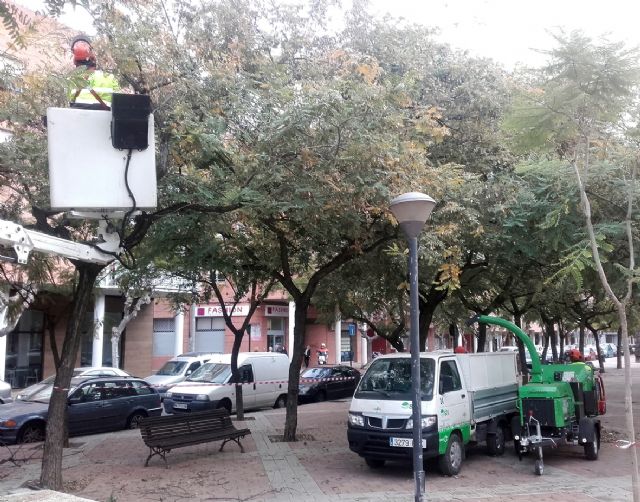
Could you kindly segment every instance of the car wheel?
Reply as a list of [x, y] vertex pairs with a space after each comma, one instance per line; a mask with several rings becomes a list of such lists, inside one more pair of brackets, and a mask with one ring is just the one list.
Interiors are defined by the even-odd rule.
[[365, 462], [367, 466], [373, 469], [379, 469], [385, 466], [385, 459], [369, 458], [365, 458]]
[[216, 407], [218, 409], [226, 409], [229, 414], [231, 413], [232, 405], [230, 400], [228, 399], [224, 399], [218, 403]]
[[319, 390], [315, 397], [315, 402], [321, 402], [326, 401], [327, 398], [326, 391], [322, 390]]
[[286, 407], [287, 400], [287, 396], [285, 395], [280, 395], [277, 399], [274, 405], [274, 408], [277, 409]]
[[439, 467], [443, 475], [452, 476], [457, 475], [460, 471], [464, 453], [461, 437], [456, 433], [452, 433], [449, 440], [445, 453], [439, 457]]
[[45, 439], [45, 424], [35, 422], [31, 422], [24, 425], [20, 431], [17, 442], [20, 443], [29, 443], [40, 442]]
[[503, 426], [499, 424], [496, 429], [495, 434], [487, 436], [487, 449], [490, 455], [499, 456], [503, 454], [505, 449], [505, 438]]
[[138, 429], [139, 427], [140, 421], [147, 416], [144, 412], [138, 411], [130, 415], [127, 421], [127, 429]]
[[595, 432], [596, 436], [594, 441], [586, 443], [584, 446], [585, 455], [588, 460], [597, 460], [598, 458], [600, 443], [600, 437], [597, 429]]

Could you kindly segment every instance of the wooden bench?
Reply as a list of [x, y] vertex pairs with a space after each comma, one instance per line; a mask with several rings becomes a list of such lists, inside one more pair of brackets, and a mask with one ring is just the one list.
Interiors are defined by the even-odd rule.
[[145, 468], [153, 456], [157, 455], [163, 458], [168, 469], [166, 454], [173, 449], [213, 441], [224, 440], [219, 450], [222, 451], [226, 443], [230, 441], [236, 442], [244, 454], [244, 449], [239, 440], [252, 432], [248, 429], [236, 429], [231, 421], [228, 411], [223, 408], [209, 411], [196, 412], [155, 417], [147, 417], [140, 421], [139, 426], [144, 443], [149, 447], [150, 452], [145, 463]]

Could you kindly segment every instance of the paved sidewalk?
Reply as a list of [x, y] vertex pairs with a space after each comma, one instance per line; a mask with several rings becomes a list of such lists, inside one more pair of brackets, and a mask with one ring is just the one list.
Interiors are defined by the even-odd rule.
[[[285, 410], [267, 410], [247, 414], [248, 419], [236, 426], [251, 428], [252, 434], [243, 440], [245, 454], [230, 442], [220, 454], [216, 443], [178, 449], [167, 455], [168, 469], [156, 457], [146, 469], [144, 464], [148, 451], [136, 430], [72, 438], [72, 447], [65, 451], [63, 474], [66, 492], [90, 500], [115, 502], [207, 500], [226, 501], [408, 501], [413, 500], [412, 465], [391, 463], [379, 470], [370, 470], [359, 457], [347, 449], [346, 428], [349, 399], [299, 406], [298, 431], [302, 440], [294, 443], [278, 442], [284, 425]], [[535, 496], [536, 502], [566, 501], [571, 500], [612, 502], [632, 500], [629, 452], [609, 442], [603, 444], [598, 462], [586, 461], [580, 448], [545, 451], [545, 473], [542, 477], [533, 475], [533, 459], [526, 458], [520, 463], [510, 447], [503, 457], [488, 457], [481, 446], [469, 450], [461, 474], [455, 478], [440, 476], [433, 462], [426, 465], [427, 499], [431, 501], [526, 501]], [[26, 486], [39, 477], [41, 445], [25, 445], [11, 448], [17, 458], [33, 458], [28, 462], [7, 463], [8, 449], [0, 447], [0, 502], [25, 502], [35, 500], [62, 500], [61, 495], [31, 491]], [[624, 423], [621, 385], [623, 381], [623, 371], [608, 367], [606, 376], [610, 412], [603, 423], [611, 441], [623, 434]], [[634, 380], [640, 379], [640, 368], [634, 368]], [[640, 385], [635, 385], [634, 394], [640, 393]]]

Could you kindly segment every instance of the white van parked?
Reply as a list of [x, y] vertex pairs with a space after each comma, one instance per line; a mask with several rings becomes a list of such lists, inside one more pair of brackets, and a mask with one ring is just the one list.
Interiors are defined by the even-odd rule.
[[215, 355], [221, 355], [219, 354], [198, 352], [189, 352], [174, 357], [168, 361], [153, 375], [146, 377], [144, 380], [157, 390], [163, 398], [168, 389], [178, 383], [183, 381]]
[[[166, 413], [192, 412], [225, 407], [229, 412], [235, 411], [236, 399], [235, 384], [231, 384], [231, 354], [217, 354], [184, 381], [171, 388], [165, 395], [164, 406]], [[287, 354], [268, 352], [247, 352], [238, 354], [238, 368], [241, 374], [244, 409], [271, 407], [278, 408], [286, 405], [289, 362]]]

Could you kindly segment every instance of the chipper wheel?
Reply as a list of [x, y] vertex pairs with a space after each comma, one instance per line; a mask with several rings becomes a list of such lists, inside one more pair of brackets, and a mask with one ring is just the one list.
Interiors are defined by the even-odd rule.
[[543, 474], [544, 470], [543, 457], [542, 448], [540, 445], [537, 449], [537, 457], [535, 461], [534, 470], [535, 474], [540, 476]]

